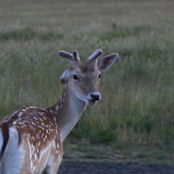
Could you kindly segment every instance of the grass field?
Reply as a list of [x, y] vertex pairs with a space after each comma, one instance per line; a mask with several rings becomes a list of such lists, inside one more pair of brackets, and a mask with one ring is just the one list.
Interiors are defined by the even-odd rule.
[[[77, 0], [39, 0], [35, 1], [19, 0], [1, 0], [0, 5], [0, 112], [1, 118], [19, 108], [24, 106], [31, 105], [46, 107], [54, 104], [61, 95], [62, 88], [59, 81], [59, 75], [69, 63], [58, 57], [58, 50], [63, 49], [68, 51], [79, 50], [84, 60], [94, 50], [98, 48], [103, 49], [105, 54], [113, 52], [119, 52], [120, 58], [116, 65], [108, 72], [102, 76], [101, 90], [103, 94], [103, 100], [96, 105], [88, 109], [80, 121], [76, 128], [71, 134], [67, 143], [76, 143], [80, 141], [83, 144], [99, 143], [122, 144], [131, 144], [131, 147], [135, 144], [149, 147], [154, 146], [171, 149], [169, 154], [173, 152], [174, 144], [174, 38], [174, 2], [171, 0], [123, 0], [87, 0], [83, 1]], [[113, 148], [119, 148], [114, 145]]]

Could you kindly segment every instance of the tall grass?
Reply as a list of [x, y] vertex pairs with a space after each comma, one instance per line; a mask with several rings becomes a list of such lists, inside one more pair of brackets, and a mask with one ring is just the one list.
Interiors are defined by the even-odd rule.
[[120, 59], [114, 67], [108, 72], [102, 76], [101, 90], [103, 94], [103, 100], [96, 105], [88, 109], [78, 124], [75, 130], [71, 133], [70, 140], [75, 142], [74, 138], [87, 138], [91, 142], [104, 142], [117, 141], [125, 143], [142, 143], [172, 146], [174, 142], [174, 70], [173, 27], [174, 25], [172, 16], [174, 4], [173, 1], [123, 1], [82, 1], [41, 1], [33, 2], [16, 0], [12, 10], [9, 1], [0, 1], [0, 15], [2, 19], [0, 23], [0, 112], [1, 118], [19, 108], [28, 105], [34, 105], [46, 107], [55, 103], [61, 94], [61, 87], [59, 81], [59, 75], [67, 66], [67, 62], [58, 57], [57, 53], [59, 49], [65, 49], [69, 51], [76, 49], [80, 51], [83, 61], [95, 48], [102, 48], [106, 54], [112, 52], [116, 52], [120, 53]]

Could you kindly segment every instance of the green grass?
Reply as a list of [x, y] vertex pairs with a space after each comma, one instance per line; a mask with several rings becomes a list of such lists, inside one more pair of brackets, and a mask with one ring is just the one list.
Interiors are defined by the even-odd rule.
[[25, 41], [30, 40], [37, 39], [45, 41], [51, 40], [55, 40], [62, 39], [63, 37], [63, 35], [55, 32], [51, 32], [43, 33], [34, 31], [32, 28], [24, 28], [19, 30], [13, 31], [1, 32], [0, 35], [0, 41], [2, 42], [10, 40], [20, 41], [23, 40]]
[[[105, 54], [117, 51], [120, 55], [120, 59], [111, 70], [102, 76], [101, 89], [103, 96], [103, 100], [96, 105], [88, 109], [78, 124], [69, 137], [67, 143], [75, 143], [83, 139], [93, 144], [98, 143], [102, 143], [106, 145], [108, 143], [114, 144], [118, 142], [125, 148], [124, 144], [131, 144], [130, 150], [136, 144], [144, 146], [153, 147], [157, 146], [163, 149], [170, 148], [173, 154], [174, 140], [174, 63], [174, 42], [173, 38], [174, 34], [174, 19], [170, 16], [173, 16], [174, 4], [172, 0], [164, 1], [160, 0], [156, 1], [141, 1], [135, 0], [131, 1], [115, 1], [93, 0], [81, 1], [77, 0], [71, 1], [57, 1], [39, 0], [35, 2], [15, 0], [12, 2], [8, 0], [0, 2], [0, 104], [0, 114], [1, 118], [19, 108], [29, 105], [33, 105], [45, 107], [52, 105], [60, 98], [62, 89], [59, 80], [59, 76], [69, 64], [58, 56], [58, 50], [63, 49], [70, 51], [78, 49], [83, 60], [92, 52], [97, 48], [103, 49]], [[113, 150], [118, 147], [112, 147]]]
[[86, 141], [82, 141], [75, 144], [67, 144], [65, 147], [65, 152], [64, 159], [70, 161], [95, 161], [104, 162], [102, 161], [121, 163], [134, 163], [147, 164], [151, 163], [152, 164], [156, 164], [173, 165], [174, 160], [173, 159], [174, 156], [172, 152], [171, 154], [172, 149], [162, 148], [159, 146], [140, 145], [137, 145], [129, 143], [119, 143], [103, 144], [105, 145], [99, 144], [92, 144], [94, 145], [88, 144], [90, 143]]

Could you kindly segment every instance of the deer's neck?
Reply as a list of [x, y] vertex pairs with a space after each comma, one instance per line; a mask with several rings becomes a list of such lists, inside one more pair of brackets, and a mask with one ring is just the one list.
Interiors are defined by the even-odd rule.
[[64, 140], [71, 131], [73, 129], [80, 118], [82, 114], [86, 107], [86, 106], [85, 102], [82, 101], [75, 97], [72, 92], [68, 86], [66, 86], [63, 93], [61, 101], [57, 102], [53, 107], [49, 108], [49, 109], [52, 113], [54, 116], [56, 122], [60, 130], [61, 136], [61, 141], [63, 142]]

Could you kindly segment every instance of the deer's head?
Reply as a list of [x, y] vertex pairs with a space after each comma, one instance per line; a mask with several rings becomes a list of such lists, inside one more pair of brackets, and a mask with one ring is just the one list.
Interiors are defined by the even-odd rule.
[[114, 63], [118, 58], [119, 54], [115, 53], [99, 58], [101, 55], [103, 51], [99, 49], [98, 49], [90, 56], [89, 56], [86, 62], [82, 62], [79, 55], [78, 51], [74, 51], [73, 54], [63, 51], [59, 51], [59, 55], [69, 60], [71, 65], [70, 69], [65, 70], [60, 77], [61, 82], [67, 85], [72, 93], [73, 94], [79, 99], [87, 104], [91, 104], [96, 102], [96, 101], [101, 99], [101, 94], [98, 89], [99, 84], [101, 75], [101, 73], [109, 69]]

